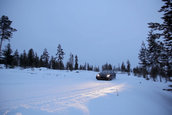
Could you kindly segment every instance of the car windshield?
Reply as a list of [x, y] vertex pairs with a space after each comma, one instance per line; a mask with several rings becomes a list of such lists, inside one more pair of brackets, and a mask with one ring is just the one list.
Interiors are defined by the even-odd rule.
[[112, 70], [104, 70], [100, 73], [108, 74], [109, 73], [114, 73], [114, 71]]

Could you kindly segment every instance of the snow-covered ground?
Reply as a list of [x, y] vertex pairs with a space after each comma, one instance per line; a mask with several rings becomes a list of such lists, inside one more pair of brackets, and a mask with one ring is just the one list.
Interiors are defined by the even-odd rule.
[[128, 74], [117, 74], [117, 79], [110, 81], [97, 81], [95, 77], [97, 73], [89, 71], [78, 71], [80, 72], [72, 71], [72, 72], [64, 70], [64, 71], [45, 69], [47, 68], [27, 69], [16, 68], [14, 69], [8, 69], [0, 68], [0, 115], [83, 115], [147, 115], [172, 115], [172, 92], [162, 90], [172, 84], [172, 83], [168, 82], [167, 83], [161, 82], [154, 82], [150, 80], [148, 81], [142, 78], [131, 76], [126, 75]]

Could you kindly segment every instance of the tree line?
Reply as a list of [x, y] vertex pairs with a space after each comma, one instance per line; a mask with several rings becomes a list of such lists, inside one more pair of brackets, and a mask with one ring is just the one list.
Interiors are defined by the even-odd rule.
[[[9, 40], [9, 38], [11, 38], [14, 32], [18, 30], [12, 27], [11, 26], [12, 22], [8, 17], [3, 15], [0, 19], [0, 34], [1, 38], [0, 47], [0, 63], [6, 65], [6, 68], [11, 67], [19, 66], [24, 68], [31, 67], [44, 67], [52, 69], [57, 69], [62, 70], [66, 69], [67, 70], [79, 70], [98, 71], [96, 72], [100, 71], [100, 70], [99, 66], [95, 66], [91, 65], [88, 63], [86, 63], [82, 65], [78, 63], [78, 57], [76, 54], [75, 56], [71, 53], [68, 60], [66, 64], [63, 63], [64, 56], [65, 54], [60, 44], [59, 44], [57, 48], [57, 52], [55, 57], [53, 56], [50, 57], [48, 52], [46, 48], [44, 50], [41, 56], [39, 57], [37, 54], [32, 48], [27, 52], [24, 49], [23, 53], [19, 54], [18, 50], [15, 50], [14, 54], [11, 48], [11, 46], [9, 43], [3, 51], [1, 51], [2, 43], [5, 40]], [[115, 67], [112, 67], [112, 65], [107, 63], [102, 66], [102, 70], [117, 70], [125, 72], [130, 72], [130, 64], [128, 60], [127, 62], [127, 67], [125, 67], [124, 63], [122, 63], [121, 68], [116, 69]]]
[[31, 48], [27, 53], [24, 49], [23, 53], [19, 54], [18, 50], [15, 50], [14, 54], [12, 50], [10, 44], [8, 44], [2, 52], [3, 60], [1, 60], [1, 63], [5, 64], [8, 69], [8, 67], [12, 67], [19, 66], [24, 68], [33, 67], [39, 68], [40, 67], [44, 67], [52, 69], [65, 70], [82, 70], [99, 71], [99, 67], [92, 67], [94, 66], [87, 64], [89, 63], [85, 63], [85, 65], [80, 65], [79, 67], [78, 60], [78, 56], [76, 55], [74, 56], [71, 52], [69, 59], [65, 65], [63, 61], [65, 53], [64, 52], [60, 44], [58, 45], [57, 50], [56, 56], [50, 56], [46, 48], [44, 50], [40, 57], [39, 55], [38, 57], [37, 53]]
[[159, 12], [163, 13], [163, 16], [161, 17], [163, 21], [160, 25], [160, 23], [152, 23], [154, 22], [148, 23], [148, 27], [150, 28], [147, 39], [147, 45], [143, 42], [138, 56], [140, 61], [139, 64], [140, 66], [137, 67], [133, 69], [134, 73], [137, 74], [142, 74], [146, 79], [150, 79], [147, 77], [149, 76], [155, 80], [156, 80], [158, 75], [159, 76], [161, 81], [161, 77], [165, 77], [169, 81], [171, 76], [172, 78], [172, 1], [170, 0], [161, 0], [165, 3], [164, 4], [159, 11]]
[[[25, 68], [30, 68], [37, 67], [35, 68], [44, 67], [51, 69], [64, 70], [68, 70], [72, 71], [73, 70], [83, 70], [94, 71], [99, 72], [100, 70], [99, 66], [94, 66], [88, 63], [82, 64], [79, 65], [78, 61], [78, 57], [76, 54], [75, 56], [71, 53], [67, 62], [64, 64], [63, 60], [65, 54], [60, 44], [58, 45], [57, 50], [56, 56], [50, 56], [46, 48], [45, 48], [43, 52], [39, 57], [38, 54], [31, 48], [27, 53], [24, 49], [23, 53], [21, 53], [19, 54], [18, 50], [13, 51], [10, 44], [7, 44], [7, 45], [3, 51], [2, 52], [3, 60], [1, 60], [1, 64], [5, 64], [6, 68], [11, 68], [19, 66]], [[127, 65], [126, 67], [123, 61], [121, 65], [121, 66], [117, 68], [111, 64], [107, 63], [103, 65], [102, 66], [101, 70], [111, 70], [131, 73], [131, 69], [129, 60], [127, 61]]]
[[8, 16], [3, 15], [0, 19], [0, 34], [1, 38], [0, 45], [0, 63], [6, 65], [6, 67], [11, 67], [20, 66], [24, 68], [31, 67], [44, 67], [54, 69], [65, 70], [63, 69], [72, 70], [78, 70], [78, 69], [82, 70], [99, 71], [99, 67], [95, 66], [94, 68], [93, 66], [88, 64], [89, 63], [85, 63], [85, 65], [80, 65], [79, 67], [78, 60], [78, 56], [76, 55], [70, 54], [69, 60], [67, 62], [65, 66], [63, 62], [63, 61], [65, 53], [64, 52], [60, 44], [59, 44], [57, 48], [57, 52], [55, 57], [52, 56], [50, 57], [48, 52], [46, 48], [44, 50], [41, 56], [40, 57], [34, 52], [35, 51], [31, 48], [27, 53], [24, 49], [23, 53], [19, 54], [20, 53], [16, 50], [13, 54], [12, 48], [11, 50], [11, 46], [9, 43], [6, 47], [5, 50], [1, 51], [2, 44], [4, 40], [10, 40], [14, 32], [18, 30], [12, 27], [11, 26], [12, 22], [13, 21], [9, 20]]

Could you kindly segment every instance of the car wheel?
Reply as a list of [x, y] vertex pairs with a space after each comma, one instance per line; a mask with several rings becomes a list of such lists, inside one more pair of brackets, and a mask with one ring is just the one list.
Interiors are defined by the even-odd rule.
[[111, 78], [108, 79], [109, 81], [113, 79]]

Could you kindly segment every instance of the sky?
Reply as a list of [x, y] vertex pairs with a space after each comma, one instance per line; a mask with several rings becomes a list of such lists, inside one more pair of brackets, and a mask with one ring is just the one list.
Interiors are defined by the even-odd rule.
[[[147, 23], [152, 22], [161, 22], [160, 18], [162, 14], [158, 12], [158, 11], [163, 4], [161, 0], [0, 0], [0, 16], [5, 15], [9, 17], [9, 19], [13, 21], [12, 26], [18, 30], [18, 31], [14, 33], [10, 41], [13, 50], [17, 49], [21, 54], [24, 50], [28, 51], [32, 47], [40, 56], [46, 47], [50, 56], [54, 56], [57, 52], [57, 47], [60, 43], [65, 53], [64, 63], [68, 60], [70, 53], [76, 55], [77, 53], [79, 60], [79, 64], [83, 64], [87, 62], [93, 65], [101, 65], [106, 63], [110, 63], [117, 66], [123, 62], [130, 60], [131, 66], [134, 67], [138, 65], [138, 55], [142, 41], [146, 42], [148, 31], [149, 31]], [[8, 42], [9, 41], [4, 41], [3, 49]]]

